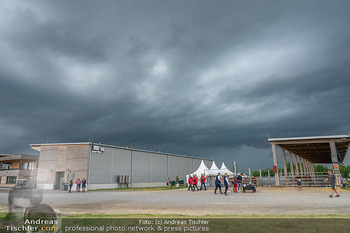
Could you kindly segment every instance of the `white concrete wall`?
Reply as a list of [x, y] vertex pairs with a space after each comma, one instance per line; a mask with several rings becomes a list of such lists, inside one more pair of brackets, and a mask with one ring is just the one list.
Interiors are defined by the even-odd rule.
[[[47, 187], [47, 185], [53, 186], [53, 183], [56, 182], [56, 172], [64, 172], [63, 182], [67, 180], [68, 170], [69, 169], [73, 172], [69, 175], [74, 181], [78, 178], [82, 179], [83, 177], [87, 177], [88, 160], [89, 152], [89, 145], [47, 145], [43, 145], [41, 148], [37, 176], [37, 187], [43, 186]], [[44, 189], [50, 189], [49, 187]]]

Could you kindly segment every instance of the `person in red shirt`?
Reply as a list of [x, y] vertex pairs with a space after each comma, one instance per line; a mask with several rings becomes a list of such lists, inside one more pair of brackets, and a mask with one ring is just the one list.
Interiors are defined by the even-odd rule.
[[188, 190], [190, 190], [191, 189], [192, 191], [192, 185], [193, 179], [191, 175], [190, 174], [188, 181]]
[[193, 176], [192, 187], [192, 191], [195, 191], [196, 188], [198, 192], [199, 190], [199, 189], [197, 185], [198, 181], [198, 179], [195, 173]]
[[200, 190], [202, 190], [203, 185], [206, 192], [207, 189], [206, 188], [206, 183], [205, 185], [206, 181], [206, 176], [205, 178], [204, 174], [202, 174], [200, 179], [201, 185]]

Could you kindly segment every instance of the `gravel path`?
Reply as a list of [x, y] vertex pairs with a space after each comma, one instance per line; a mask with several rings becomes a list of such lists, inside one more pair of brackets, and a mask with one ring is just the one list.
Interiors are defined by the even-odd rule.
[[[339, 190], [341, 198], [329, 198], [330, 188], [304, 188], [301, 192], [294, 188], [278, 188], [258, 187], [257, 193], [234, 193], [230, 192], [228, 196], [219, 194], [214, 195], [213, 190], [194, 192], [183, 190], [151, 191], [94, 191], [83, 193], [70, 193], [58, 191], [44, 191], [43, 203], [48, 204], [56, 209], [60, 210], [63, 215], [91, 213], [92, 214], [173, 214], [197, 216], [204, 215], [315, 215], [338, 214], [345, 214], [350, 215], [350, 191]], [[8, 192], [0, 191], [0, 211], [7, 212], [7, 198]]]

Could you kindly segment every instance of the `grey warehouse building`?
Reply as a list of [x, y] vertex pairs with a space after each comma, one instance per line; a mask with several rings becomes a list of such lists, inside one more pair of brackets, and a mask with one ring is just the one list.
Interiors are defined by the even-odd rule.
[[[39, 144], [31, 144], [32, 148], [40, 152], [39, 162], [37, 174], [37, 188], [48, 189], [62, 189], [69, 179], [73, 177], [74, 183], [77, 178], [86, 178], [88, 189], [100, 189], [124, 187], [127, 182], [129, 187], [138, 187], [165, 186], [169, 178], [174, 181], [176, 175], [183, 179], [198, 168], [202, 159], [209, 168], [211, 166], [212, 160], [160, 152], [149, 151], [137, 149], [87, 142], [81, 143], [61, 143]], [[121, 182], [120, 176], [129, 177]]]

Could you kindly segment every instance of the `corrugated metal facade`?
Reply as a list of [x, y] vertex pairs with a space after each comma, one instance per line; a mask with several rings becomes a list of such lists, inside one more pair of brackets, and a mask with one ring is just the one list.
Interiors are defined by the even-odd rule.
[[[121, 175], [129, 175], [131, 179], [131, 184], [133, 187], [152, 186], [158, 186], [165, 185], [168, 179], [175, 180], [175, 176], [178, 175], [180, 179], [185, 179], [187, 175], [196, 170], [199, 166], [202, 159], [198, 158], [162, 153], [113, 146], [100, 144], [82, 143], [68, 143], [64, 144], [41, 144], [31, 145], [33, 149], [39, 150], [40, 154], [37, 181], [38, 187], [52, 189], [57, 181], [61, 190], [68, 179], [87, 178], [89, 189], [114, 188], [119, 187], [117, 178]], [[206, 165], [210, 167], [213, 161], [208, 159], [203, 159]], [[97, 152], [94, 147], [99, 148]]]
[[[176, 175], [183, 179], [189, 174], [198, 168], [202, 159], [163, 153], [145, 151], [123, 148], [112, 147], [103, 145], [99, 145], [99, 147], [104, 149], [102, 153], [91, 153], [89, 183], [90, 185], [97, 184], [117, 184], [117, 177], [121, 175], [130, 175], [132, 185], [137, 186], [142, 186], [142, 184], [148, 184], [148, 186], [154, 184], [165, 185], [167, 179], [174, 180]], [[207, 166], [211, 166], [212, 160], [203, 159]]]

